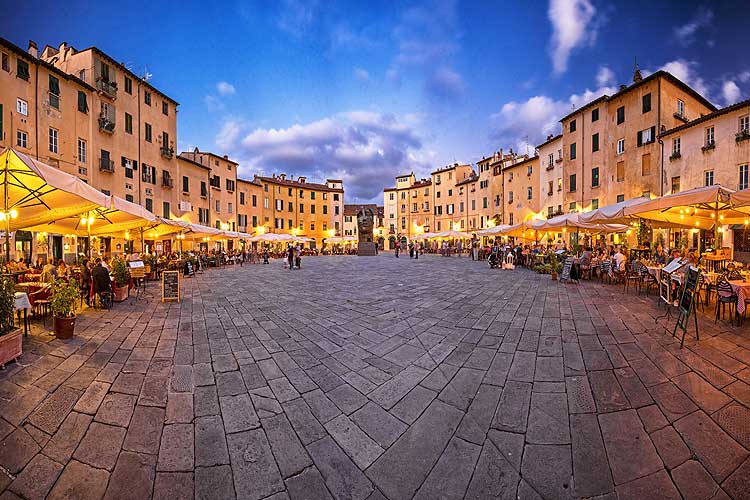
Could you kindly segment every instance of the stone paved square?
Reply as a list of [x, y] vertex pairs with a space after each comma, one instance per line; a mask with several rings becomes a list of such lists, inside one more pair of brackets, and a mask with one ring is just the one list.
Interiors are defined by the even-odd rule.
[[526, 270], [489, 270], [485, 262], [429, 256], [415, 260], [384, 255], [376, 257], [308, 257], [302, 270], [288, 272], [279, 263], [214, 269], [184, 280], [181, 303], [160, 304], [154, 284], [147, 300], [117, 305], [110, 311], [88, 310], [80, 315], [74, 339], [62, 341], [45, 334], [37, 324], [24, 344], [24, 356], [0, 372], [0, 490], [5, 498], [94, 498], [401, 499], [746, 498], [750, 476], [750, 335], [747, 330], [700, 314], [701, 341], [690, 334], [683, 349], [665, 330], [672, 327], [653, 296], [624, 294], [621, 286], [589, 281], [566, 285]]

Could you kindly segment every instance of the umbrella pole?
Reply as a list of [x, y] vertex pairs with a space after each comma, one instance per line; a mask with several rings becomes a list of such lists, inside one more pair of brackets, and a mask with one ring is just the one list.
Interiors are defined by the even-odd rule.
[[8, 265], [10, 261], [9, 233], [10, 231], [10, 215], [8, 207], [8, 175], [9, 153], [6, 158], [4, 169], [4, 211], [6, 222], [5, 244], [6, 248], [5, 264]]
[[92, 245], [90, 229], [90, 224], [88, 220], [87, 221], [87, 228], [88, 246], [89, 260], [91, 260], [92, 256]]

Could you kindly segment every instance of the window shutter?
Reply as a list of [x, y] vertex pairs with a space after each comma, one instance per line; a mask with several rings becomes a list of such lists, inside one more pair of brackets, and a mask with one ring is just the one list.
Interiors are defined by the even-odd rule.
[[642, 146], [643, 142], [642, 141], [642, 131], [638, 131], [637, 134], [637, 145], [638, 147]]
[[135, 161], [132, 161], [132, 169], [134, 170], [138, 170], [138, 166], [137, 161], [133, 160]]
[[655, 135], [656, 127], [654, 126], [652, 126], [650, 130], [651, 134], [651, 142], [654, 142], [655, 140]]
[[59, 80], [57, 78], [50, 75], [49, 80], [49, 90], [51, 93], [59, 96], [60, 94]]

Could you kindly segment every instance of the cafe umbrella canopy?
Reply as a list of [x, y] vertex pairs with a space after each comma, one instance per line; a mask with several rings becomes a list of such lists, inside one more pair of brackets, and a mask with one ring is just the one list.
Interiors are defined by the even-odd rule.
[[2, 184], [3, 208], [0, 217], [4, 223], [6, 249], [5, 258], [7, 263], [10, 257], [9, 240], [9, 232], [27, 228], [82, 214], [87, 211], [108, 205], [109, 197], [75, 177], [58, 169], [40, 162], [12, 148], [5, 148], [0, 154], [0, 180]]

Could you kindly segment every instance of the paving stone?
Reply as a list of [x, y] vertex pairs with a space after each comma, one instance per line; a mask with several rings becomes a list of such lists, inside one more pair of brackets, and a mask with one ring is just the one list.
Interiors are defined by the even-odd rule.
[[445, 450], [425, 481], [416, 493], [415, 500], [424, 500], [462, 498], [468, 486], [481, 451], [481, 447], [454, 437], [449, 442]]
[[119, 456], [118, 460], [109, 482], [104, 498], [108, 500], [120, 499], [125, 500], [136, 498], [147, 498], [151, 496], [155, 475], [156, 457], [152, 455], [133, 453], [124, 450]]
[[536, 361], [536, 357], [535, 353], [531, 352], [517, 351], [514, 356], [508, 376], [508, 379], [516, 381], [533, 382], [534, 378], [534, 373]]
[[750, 495], [750, 483], [748, 479], [750, 476], [750, 462], [747, 460], [741, 465], [722, 483], [722, 487], [730, 497], [735, 499], [746, 498]]
[[40, 449], [37, 443], [27, 432], [22, 429], [16, 429], [0, 443], [0, 466], [12, 474], [18, 474], [31, 460]]
[[125, 427], [129, 426], [128, 425], [137, 401], [137, 396], [115, 393], [108, 393], [105, 397], [96, 414], [94, 420], [98, 422]]
[[261, 429], [256, 429], [229, 435], [227, 438], [236, 495], [239, 500], [259, 500], [284, 489], [284, 485], [273, 457], [269, 443]]
[[377, 405], [371, 402], [366, 405], [354, 413], [351, 418], [366, 434], [380, 445], [383, 449], [387, 449], [407, 428], [407, 426]]
[[169, 379], [166, 377], [158, 377], [146, 376], [142, 387], [138, 402], [139, 405], [166, 407], [168, 390]]
[[582, 376], [577, 376], [565, 377], [566, 389], [568, 400], [569, 411], [571, 414], [578, 413], [592, 413], [596, 412], [596, 407], [593, 394], [587, 377], [584, 375]]
[[429, 372], [423, 369], [413, 366], [409, 366], [399, 373], [389, 381], [383, 384], [377, 389], [369, 394], [369, 398], [387, 410], [391, 409], [423, 379]]
[[437, 400], [432, 402], [422, 415], [368, 470], [368, 475], [378, 487], [382, 491], [391, 499], [411, 498], [439, 458], [440, 454], [457, 428], [463, 413], [454, 407]]
[[313, 415], [310, 409], [302, 398], [298, 398], [282, 405], [286, 415], [304, 445], [307, 445], [326, 436], [326, 432], [323, 427]]
[[120, 373], [111, 387], [111, 392], [128, 394], [138, 396], [140, 392], [144, 379], [144, 375], [137, 373]]
[[630, 404], [615, 376], [611, 370], [602, 370], [589, 373], [589, 380], [596, 404], [599, 413], [603, 413], [627, 409], [630, 408]]
[[646, 432], [651, 433], [656, 430], [663, 428], [669, 424], [658, 406], [654, 404], [640, 408], [637, 411]]
[[227, 434], [253, 429], [260, 426], [260, 422], [253, 406], [250, 396], [247, 393], [234, 396], [223, 396], [219, 398], [225, 430]]
[[391, 413], [403, 421], [410, 424], [414, 422], [437, 396], [437, 392], [418, 385], [415, 387], [391, 409]]
[[712, 420], [703, 411], [697, 411], [675, 422], [674, 426], [692, 452], [709, 472], [716, 481], [720, 483], [748, 457], [747, 452], [741, 447]]
[[193, 405], [194, 415], [197, 417], [209, 415], [218, 415], [220, 412], [219, 400], [215, 386], [207, 386], [205, 387], [196, 387], [193, 396]]
[[180, 365], [176, 364], [172, 369], [169, 388], [173, 392], [192, 392], [193, 387], [192, 376], [192, 367], [188, 365]]
[[438, 399], [451, 405], [463, 411], [467, 410], [475, 395], [484, 376], [484, 372], [478, 370], [467, 368], [461, 368], [452, 379], [438, 395]]
[[345, 415], [340, 415], [327, 423], [324, 426], [330, 435], [335, 439], [338, 444], [352, 459], [359, 468], [364, 470], [378, 458], [382, 454], [384, 450], [373, 440]]
[[329, 435], [308, 445], [307, 448], [317, 468], [323, 477], [329, 490], [336, 500], [350, 499], [355, 500], [365, 500], [373, 491], [373, 486], [370, 481], [341, 449]]
[[649, 475], [621, 485], [618, 485], [616, 489], [618, 500], [641, 500], [647, 498], [657, 500], [680, 500], [681, 496], [670, 479], [666, 472], [662, 470]]
[[98, 422], [93, 422], [89, 427], [80, 444], [73, 454], [73, 458], [91, 466], [102, 469], [106, 469], [111, 472], [114, 467], [125, 437], [126, 432], [125, 428], [110, 425], [106, 425]]
[[123, 445], [124, 450], [140, 453], [158, 454], [159, 448], [165, 417], [165, 412], [162, 408], [137, 405], [135, 408]]
[[42, 450], [44, 454], [59, 463], [66, 463], [72, 456], [74, 452], [87, 430], [93, 418], [89, 415], [80, 413], [73, 411], [65, 419], [58, 430]]
[[224, 431], [224, 426], [221, 417], [217, 416], [198, 417], [195, 422], [195, 461], [197, 467], [207, 467], [219, 465], [229, 464], [229, 458]]
[[107, 471], [89, 466], [74, 460], [68, 463], [47, 497], [50, 500], [68, 500], [73, 498], [83, 500], [96, 500], [100, 499], [104, 496], [110, 475]]
[[200, 467], [195, 470], [195, 499], [200, 500], [221, 499], [232, 500], [236, 498], [235, 493], [232, 470], [229, 465], [220, 465], [211, 467]]
[[683, 463], [690, 458], [691, 454], [689, 450], [677, 432], [670, 426], [669, 426], [652, 433], [650, 437], [665, 465], [668, 469], [672, 469]]
[[673, 382], [691, 399], [702, 409], [709, 413], [713, 413], [732, 401], [730, 397], [715, 388], [694, 372], [689, 372], [673, 378]]
[[599, 419], [602, 435], [615, 484], [622, 484], [644, 476], [662, 469], [663, 464], [642, 425], [635, 410], [626, 410], [618, 412], [600, 415]]
[[269, 385], [277, 399], [280, 403], [286, 402], [299, 397], [299, 394], [289, 381], [283, 377], [269, 381]]
[[[211, 364], [207, 363], [201, 363], [193, 365], [193, 382], [195, 387], [213, 385], [215, 384], [214, 374], [212, 370]], [[231, 359], [234, 359], [233, 355]], [[235, 364], [235, 369], [237, 369]]]
[[719, 487], [700, 463], [695, 460], [688, 460], [683, 464], [671, 471], [672, 477], [678, 489], [686, 500], [695, 500], [703, 498], [713, 498], [714, 494], [719, 490]]
[[596, 415], [590, 414], [577, 414], [570, 416], [570, 422], [572, 445], [573, 470], [575, 479], [574, 483], [574, 494], [579, 497], [593, 497], [614, 491], [614, 486], [604, 444]]
[[682, 417], [695, 411], [697, 407], [677, 386], [670, 382], [666, 382], [649, 388], [651, 394], [666, 418], [672, 423]]
[[194, 500], [194, 485], [192, 472], [157, 472], [154, 485], [153, 500]]
[[631, 407], [638, 408], [652, 404], [653, 400], [649, 392], [631, 368], [627, 367], [616, 369], [614, 372], [618, 382], [629, 402]]
[[556, 446], [527, 444], [525, 447], [521, 470], [523, 478], [544, 498], [550, 498], [561, 499], [572, 498], [571, 489], [572, 468], [570, 446]]
[[189, 393], [169, 393], [166, 411], [166, 424], [179, 423], [191, 423], [193, 420], [193, 394]]
[[525, 433], [527, 424], [532, 385], [527, 383], [512, 381], [508, 381], [503, 390], [497, 410], [492, 420], [491, 427], [496, 429], [505, 431]]
[[263, 420], [262, 425], [267, 437], [281, 473], [282, 477], [287, 478], [299, 473], [312, 464], [312, 462], [284, 414], [280, 414]]
[[9, 489], [23, 498], [32, 499], [43, 499], [51, 489], [63, 469], [63, 466], [42, 454], [37, 454], [18, 476], [10, 485]]
[[305, 393], [303, 396], [314, 415], [321, 423], [325, 423], [340, 414], [341, 414], [341, 410], [319, 389], [318, 389]]
[[216, 373], [216, 385], [219, 396], [229, 396], [242, 394], [246, 394], [247, 390], [241, 375], [239, 371], [232, 371], [230, 372], [224, 372]]
[[78, 412], [94, 415], [97, 411], [109, 389], [111, 386], [109, 383], [94, 381], [89, 386], [84, 393], [76, 403], [73, 409]]
[[334, 500], [326, 487], [325, 482], [319, 471], [314, 467], [309, 467], [299, 474], [289, 478], [285, 481], [288, 494], [291, 500]]
[[49, 434], [53, 434], [56, 431], [73, 407], [81, 394], [79, 391], [63, 386], [56, 390], [51, 396], [44, 400], [40, 406], [28, 417], [28, 421], [36, 427]]
[[164, 426], [160, 445], [157, 470], [162, 471], [174, 472], [179, 471], [192, 471], [194, 468], [194, 430], [192, 424], [174, 424]]
[[456, 436], [473, 443], [481, 445], [484, 441], [502, 392], [501, 388], [492, 385], [482, 384], [479, 389], [460, 425], [457, 431]]
[[363, 406], [367, 402], [367, 398], [354, 388], [347, 384], [343, 384], [325, 394], [341, 411], [347, 415], [349, 415]]

